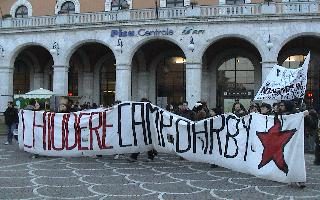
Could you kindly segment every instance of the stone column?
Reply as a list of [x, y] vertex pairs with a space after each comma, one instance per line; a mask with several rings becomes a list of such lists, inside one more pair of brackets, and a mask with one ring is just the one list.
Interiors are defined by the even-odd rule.
[[195, 104], [196, 102], [201, 100], [201, 88], [202, 70], [201, 63], [186, 63], [186, 100], [187, 100], [189, 104], [189, 108], [192, 108]]
[[[81, 96], [85, 96], [86, 100], [84, 101], [88, 101], [92, 103], [93, 103], [93, 96], [94, 92], [93, 83], [94, 79], [93, 78], [93, 73], [91, 72], [83, 72], [82, 83], [82, 89], [81, 94], [79, 90], [80, 97]], [[99, 102], [94, 102], [97, 103]]]
[[149, 91], [150, 83], [149, 79], [150, 75], [147, 71], [142, 71], [138, 73], [138, 99], [136, 100], [140, 100], [141, 98], [145, 98], [150, 99], [149, 96]]
[[38, 89], [40, 88], [44, 88], [44, 78], [43, 73], [36, 73], [36, 71], [33, 75], [33, 85], [32, 90]]
[[115, 100], [126, 101], [130, 101], [131, 99], [131, 66], [128, 64], [116, 64], [116, 91]]
[[265, 61], [261, 63], [262, 65], [262, 71], [261, 82], [263, 85], [263, 83], [271, 70], [276, 63], [277, 65], [277, 62], [275, 61]]
[[7, 102], [13, 100], [13, 68], [7, 67], [0, 67], [0, 112], [3, 113], [7, 107]]
[[56, 95], [67, 96], [68, 94], [68, 66], [60, 66], [54, 65], [53, 68], [54, 69], [53, 72], [53, 91]]

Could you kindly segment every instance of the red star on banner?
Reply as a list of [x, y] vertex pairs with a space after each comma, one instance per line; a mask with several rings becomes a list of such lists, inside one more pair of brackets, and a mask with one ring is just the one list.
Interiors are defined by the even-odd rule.
[[287, 174], [288, 172], [288, 166], [285, 161], [284, 159], [284, 155], [283, 154], [285, 145], [289, 142], [292, 137], [297, 130], [296, 129], [288, 130], [281, 131], [281, 124], [279, 119], [275, 119], [274, 125], [267, 131], [269, 132], [257, 132], [257, 135], [261, 142], [264, 148], [262, 156], [262, 160], [258, 166], [258, 170], [270, 162], [272, 160], [273, 160], [278, 168], [282, 171]]

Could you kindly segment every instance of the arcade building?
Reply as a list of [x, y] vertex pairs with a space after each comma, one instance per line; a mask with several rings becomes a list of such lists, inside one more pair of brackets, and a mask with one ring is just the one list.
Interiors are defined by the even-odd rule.
[[32, 90], [43, 88], [53, 91], [56, 95], [67, 96], [78, 96], [84, 102], [94, 102], [98, 104], [110, 105], [116, 100], [124, 101], [131, 100], [136, 101], [146, 97], [153, 103], [163, 106], [169, 103], [176, 103], [187, 100], [191, 108], [199, 100], [207, 101], [209, 107], [222, 106], [227, 112], [236, 98], [248, 106], [250, 102], [275, 63], [290, 68], [297, 68], [302, 64], [307, 53], [311, 51], [311, 59], [308, 74], [308, 83], [305, 101], [309, 107], [319, 108], [320, 52], [320, 13], [318, 1], [278, 1], [264, 2], [257, 0], [149, 0], [48, 0], [44, 1], [30, 0], [7, 0], [0, 2], [2, 18], [0, 22], [0, 113], [5, 110], [7, 103], [16, 94], [23, 94]]

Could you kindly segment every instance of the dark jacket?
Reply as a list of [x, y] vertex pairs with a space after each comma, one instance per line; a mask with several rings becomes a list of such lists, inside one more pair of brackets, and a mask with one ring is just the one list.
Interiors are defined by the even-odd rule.
[[18, 123], [19, 121], [18, 115], [18, 111], [17, 109], [12, 107], [13, 108], [9, 108], [9, 106], [4, 113], [5, 119], [5, 123], [8, 125], [10, 125], [14, 123]]

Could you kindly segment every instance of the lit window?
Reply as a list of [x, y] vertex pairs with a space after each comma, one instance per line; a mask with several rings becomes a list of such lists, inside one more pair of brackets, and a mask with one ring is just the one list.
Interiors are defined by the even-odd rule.
[[28, 17], [28, 11], [27, 7], [23, 5], [24, 6], [19, 6], [16, 11], [15, 16], [17, 18], [24, 18]]
[[218, 69], [218, 88], [220, 88], [224, 90], [224, 91], [228, 90], [237, 91], [254, 90], [254, 67], [250, 60], [246, 58], [242, 57], [233, 57], [223, 62], [223, 63]]
[[75, 6], [73, 2], [69, 1], [68, 1], [64, 3], [63, 3], [61, 7], [61, 9], [59, 13], [60, 14], [71, 14], [75, 13]]
[[294, 69], [298, 68], [303, 64], [305, 57], [304, 55], [292, 55], [294, 56], [289, 56], [285, 61], [282, 66], [288, 68]]
[[166, 7], [183, 7], [184, 5], [184, 0], [167, 0], [166, 5]]

